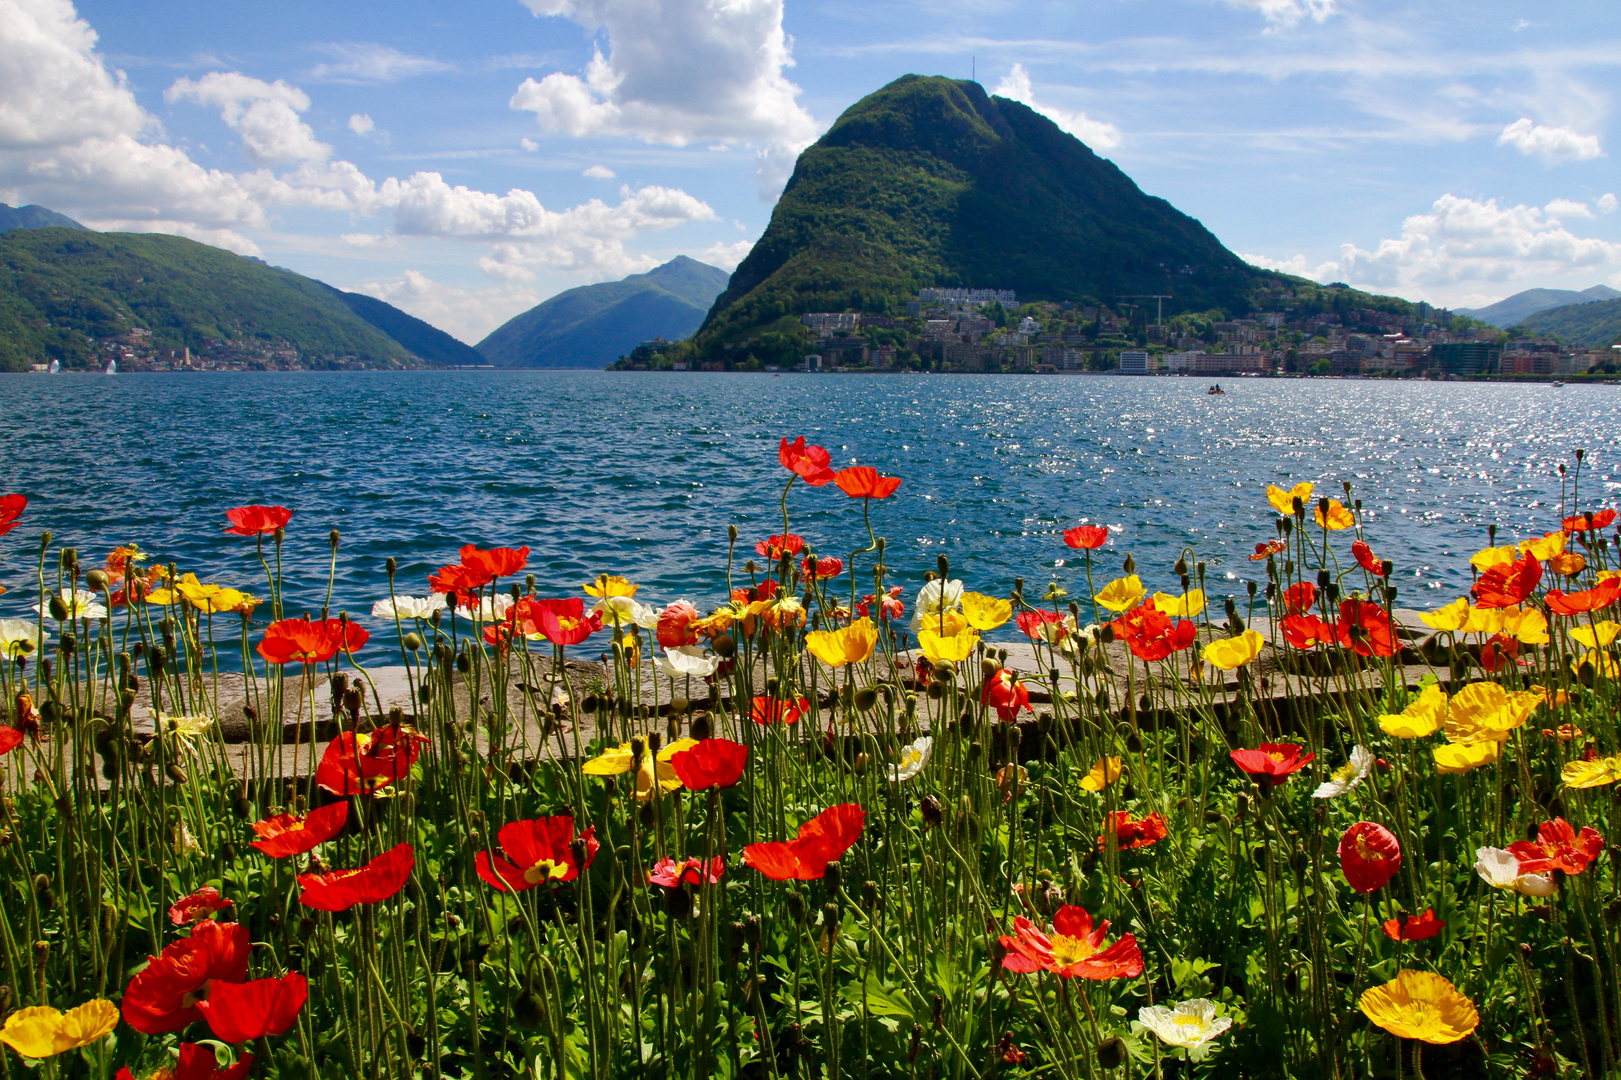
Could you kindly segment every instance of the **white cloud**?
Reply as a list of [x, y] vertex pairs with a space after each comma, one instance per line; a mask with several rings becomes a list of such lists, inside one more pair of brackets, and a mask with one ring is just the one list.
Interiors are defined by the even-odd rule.
[[1548, 203], [1544, 208], [1545, 212], [1552, 218], [1569, 217], [1591, 218], [1595, 216], [1591, 208], [1584, 202], [1561, 198], [1556, 198]]
[[[1410, 216], [1403, 223], [1400, 237], [1384, 239], [1370, 251], [1349, 243], [1343, 245], [1339, 259], [1316, 266], [1308, 275], [1322, 281], [1342, 280], [1352, 285], [1449, 302], [1456, 297], [1508, 292], [1621, 267], [1621, 243], [1575, 235], [1550, 211], [1553, 206], [1585, 204], [1556, 199], [1548, 208], [1526, 205], [1500, 206], [1495, 199], [1479, 200], [1448, 194], [1435, 201], [1429, 213]], [[1270, 263], [1278, 268], [1303, 273], [1305, 258], [1298, 256], [1286, 264]]]
[[1276, 259], [1265, 255], [1246, 253], [1239, 253], [1239, 257], [1252, 265], [1265, 269], [1326, 282], [1338, 271], [1338, 264], [1333, 262], [1319, 263], [1313, 266], [1304, 254], [1298, 253], [1286, 259]]
[[1600, 212], [1606, 214], [1615, 212], [1618, 207], [1618, 201], [1617, 196], [1613, 193], [1607, 193], [1595, 201], [1595, 205]]
[[1328, 19], [1336, 10], [1336, 0], [1226, 0], [1231, 6], [1241, 9], [1253, 10], [1261, 14], [1271, 26], [1292, 27], [1306, 17], [1320, 23]]
[[364, 136], [372, 133], [375, 129], [375, 123], [369, 114], [361, 113], [351, 114], [347, 123], [350, 130], [357, 135]]
[[452, 70], [452, 65], [427, 58], [409, 55], [391, 47], [375, 43], [335, 43], [319, 46], [320, 50], [333, 57], [333, 62], [317, 65], [309, 71], [308, 77], [317, 81], [344, 83], [368, 83], [391, 82], [421, 74]]
[[527, 137], [520, 138], [520, 148], [527, 152], [536, 152], [539, 148], [539, 144], [534, 140]]
[[751, 239], [728, 244], [717, 243], [705, 249], [695, 257], [700, 261], [731, 272], [744, 259], [755, 244]]
[[582, 175], [589, 178], [598, 179], [611, 179], [616, 176], [615, 172], [611, 169], [599, 164], [595, 164], [583, 170]]
[[468, 344], [475, 344], [507, 320], [540, 302], [543, 297], [533, 290], [509, 285], [492, 286], [478, 291], [434, 281], [416, 270], [406, 270], [402, 278], [395, 281], [365, 283], [352, 290], [386, 301], [442, 329]]
[[195, 81], [181, 77], [165, 93], [165, 100], [172, 102], [186, 100], [220, 107], [222, 120], [240, 135], [244, 156], [255, 165], [272, 166], [305, 161], [324, 161], [330, 156], [331, 147], [319, 141], [298, 115], [310, 107], [310, 99], [303, 91], [280, 80], [270, 83], [235, 72], [212, 72]]
[[815, 121], [795, 100], [800, 91], [783, 73], [792, 63], [789, 41], [782, 28], [783, 0], [523, 0], [537, 16], [567, 16], [591, 31], [607, 30], [609, 55], [597, 51], [582, 77], [558, 72], [525, 80], [510, 99], [511, 108], [533, 112], [542, 128], [575, 136], [630, 135], [651, 143], [681, 146], [703, 140], [752, 143], [761, 149], [761, 182], [774, 185], [785, 179], [793, 157], [816, 137]]
[[1063, 130], [1074, 136], [1094, 150], [1108, 150], [1119, 146], [1122, 140], [1121, 130], [1113, 124], [1092, 119], [1083, 112], [1070, 112], [1037, 104], [1029, 74], [1021, 63], [1016, 62], [1007, 76], [1002, 79], [994, 91], [996, 95], [1021, 103], [1051, 120]]
[[1536, 125], [1528, 118], [1522, 118], [1505, 127], [1497, 140], [1499, 145], [1512, 146], [1522, 154], [1539, 156], [1548, 162], [1592, 159], [1604, 155], [1598, 136], [1584, 135], [1566, 127]]

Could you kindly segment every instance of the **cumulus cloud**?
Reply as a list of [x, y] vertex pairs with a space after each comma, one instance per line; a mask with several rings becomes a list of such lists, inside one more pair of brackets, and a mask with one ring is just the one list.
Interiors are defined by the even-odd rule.
[[348, 127], [353, 133], [363, 136], [370, 134], [375, 130], [375, 123], [369, 114], [361, 113], [351, 114], [348, 123]]
[[613, 179], [616, 175], [612, 169], [602, 165], [598, 164], [589, 167], [582, 171], [582, 175], [589, 178], [598, 179]]
[[468, 344], [475, 344], [507, 320], [539, 303], [543, 297], [533, 290], [509, 285], [492, 286], [484, 289], [471, 289], [435, 281], [416, 270], [407, 270], [399, 280], [364, 283], [353, 290], [385, 301], [442, 329]]
[[1552, 218], [1569, 217], [1576, 217], [1591, 218], [1595, 216], [1591, 208], [1584, 202], [1562, 198], [1556, 198], [1548, 203], [1544, 208], [1545, 212]]
[[1083, 112], [1072, 112], [1037, 104], [1029, 74], [1022, 64], [1016, 62], [1007, 76], [1002, 79], [994, 91], [996, 95], [1021, 103], [1051, 120], [1063, 130], [1073, 135], [1094, 150], [1108, 150], [1120, 145], [1122, 138], [1121, 130], [1112, 123], [1092, 119]]
[[1600, 212], [1606, 214], [1615, 212], [1618, 207], [1618, 201], [1617, 196], [1613, 193], [1607, 193], [1595, 201], [1595, 205]]
[[1308, 275], [1321, 281], [1342, 280], [1352, 285], [1448, 301], [1452, 297], [1540, 285], [1578, 275], [1621, 268], [1621, 243], [1574, 234], [1553, 211], [1556, 207], [1570, 217], [1572, 206], [1586, 210], [1586, 204], [1571, 200], [1555, 200], [1546, 207], [1521, 204], [1503, 207], [1495, 199], [1479, 200], [1447, 194], [1436, 200], [1429, 212], [1407, 217], [1398, 237], [1383, 239], [1370, 250], [1350, 243], [1342, 245], [1339, 258], [1308, 269], [1303, 255], [1284, 262], [1245, 255], [1257, 265]]
[[255, 165], [273, 166], [305, 161], [326, 161], [332, 148], [318, 140], [299, 115], [310, 107], [310, 99], [303, 91], [280, 80], [270, 83], [235, 72], [212, 72], [195, 81], [181, 77], [163, 95], [168, 102], [187, 100], [220, 107], [222, 120], [239, 134], [244, 156]]
[[700, 261], [730, 271], [734, 270], [752, 249], [756, 241], [746, 240], [729, 244], [725, 243], [717, 243], [705, 249], [695, 257]]
[[335, 43], [319, 46], [320, 50], [333, 57], [331, 62], [317, 65], [308, 72], [310, 80], [343, 83], [384, 83], [422, 74], [451, 70], [452, 65], [427, 58], [410, 55], [388, 46], [375, 43]]
[[1527, 156], [1538, 156], [1551, 163], [1566, 161], [1590, 160], [1604, 155], [1598, 136], [1581, 134], [1567, 127], [1536, 125], [1528, 118], [1522, 118], [1506, 126], [1497, 140], [1499, 146], [1510, 146]]
[[653, 143], [683, 146], [695, 141], [747, 142], [760, 149], [762, 182], [774, 185], [787, 177], [783, 164], [816, 138], [816, 122], [796, 101], [800, 90], [783, 73], [792, 63], [790, 44], [782, 26], [783, 0], [523, 0], [536, 15], [568, 17], [592, 32], [607, 31], [608, 56], [596, 51], [583, 76], [559, 72], [525, 80], [510, 99], [511, 108], [532, 112], [542, 128], [575, 136], [628, 135]]
[[1295, 25], [1305, 18], [1320, 23], [1328, 19], [1336, 11], [1336, 0], [1226, 0], [1231, 6], [1258, 12], [1266, 19], [1270, 27], [1289, 27]]

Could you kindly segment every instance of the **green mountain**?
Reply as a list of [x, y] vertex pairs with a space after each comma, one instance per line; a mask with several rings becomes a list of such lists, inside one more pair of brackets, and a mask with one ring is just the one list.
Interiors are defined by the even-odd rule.
[[4, 203], [0, 203], [0, 234], [16, 229], [28, 229], [52, 227], [60, 227], [83, 230], [84, 226], [69, 217], [34, 204], [17, 207], [12, 207]]
[[672, 341], [689, 336], [700, 325], [716, 296], [727, 286], [726, 272], [682, 255], [652, 270], [616, 281], [583, 286], [560, 293], [503, 324], [475, 347], [488, 362], [500, 367], [562, 368], [601, 367], [628, 353], [639, 343], [659, 337]]
[[1140, 294], [1170, 294], [1165, 313], [1221, 307], [1242, 312], [1258, 279], [1282, 280], [1246, 265], [1200, 224], [1164, 201], [1144, 194], [1123, 171], [1023, 104], [988, 96], [976, 82], [907, 75], [856, 103], [800, 158], [764, 233], [711, 311], [697, 340], [701, 352], [761, 331], [784, 317], [811, 311], [892, 310], [922, 286], [1011, 287], [1025, 300], [1115, 301]]
[[341, 291], [326, 285], [339, 300], [364, 321], [384, 333], [417, 357], [432, 364], [447, 366], [476, 366], [487, 363], [476, 350], [445, 332], [381, 300], [363, 294]]
[[1458, 309], [1456, 314], [1472, 318], [1503, 328], [1514, 325], [1539, 312], [1558, 307], [1621, 298], [1621, 292], [1603, 285], [1598, 285], [1585, 290], [1532, 289], [1523, 291], [1481, 309]]
[[29, 363], [59, 358], [67, 368], [94, 363], [95, 339], [117, 338], [139, 328], [150, 332], [149, 344], [157, 349], [187, 347], [202, 355], [212, 347], [291, 348], [301, 354], [304, 365], [403, 366], [420, 361], [472, 363], [465, 346], [447, 344], [448, 335], [370, 298], [346, 294], [299, 274], [173, 235], [104, 233], [59, 227], [13, 229], [0, 236], [0, 370], [23, 370]]
[[1621, 298], [1598, 301], [1586, 301], [1541, 311], [1518, 323], [1517, 328], [1528, 335], [1543, 337], [1556, 336], [1569, 345], [1587, 349], [1600, 349], [1621, 341]]

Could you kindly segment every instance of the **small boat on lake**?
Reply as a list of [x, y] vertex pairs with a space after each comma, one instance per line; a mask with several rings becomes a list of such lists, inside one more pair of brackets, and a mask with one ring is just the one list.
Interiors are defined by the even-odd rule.
[[116, 359], [109, 359], [109, 360], [104, 370], [104, 375], [114, 375], [118, 372]]
[[1207, 389], [1206, 394], [1209, 395], [1224, 395], [1225, 391], [1221, 388], [1219, 384], [1216, 384]]

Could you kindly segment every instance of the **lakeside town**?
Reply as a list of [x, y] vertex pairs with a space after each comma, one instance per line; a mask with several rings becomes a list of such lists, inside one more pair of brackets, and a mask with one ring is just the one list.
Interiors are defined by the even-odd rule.
[[[613, 370], [858, 372], [1053, 373], [1183, 374], [1198, 376], [1280, 375], [1457, 378], [1508, 376], [1552, 377], [1615, 374], [1617, 351], [1570, 348], [1555, 339], [1526, 337], [1419, 302], [1403, 312], [1351, 307], [1306, 312], [1286, 302], [1233, 320], [1221, 313], [1162, 315], [1165, 296], [1145, 296], [1107, 306], [1043, 302], [1020, 304], [1015, 290], [924, 288], [897, 315], [848, 312], [809, 313], [756, 339], [722, 347], [736, 356], [695, 362], [663, 340], [646, 342], [612, 366]], [[783, 363], [785, 345], [797, 355]]]

